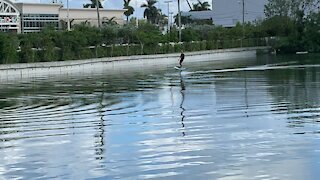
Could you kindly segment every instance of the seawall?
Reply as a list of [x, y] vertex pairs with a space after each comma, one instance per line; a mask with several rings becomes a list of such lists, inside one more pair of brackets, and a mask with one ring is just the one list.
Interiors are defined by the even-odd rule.
[[[9, 81], [13, 79], [20, 79], [56, 75], [66, 75], [78, 73], [84, 74], [89, 73], [106, 71], [110, 72], [121, 71], [140, 68], [172, 66], [177, 65], [179, 56], [179, 52], [174, 54], [145, 55], [116, 57], [108, 58], [102, 58], [83, 60], [64, 61], [54, 62], [32, 63], [18, 64], [0, 65], [0, 81]], [[255, 57], [258, 51], [267, 51], [270, 47], [252, 47], [248, 48], [241, 48], [217, 50], [190, 52], [185, 53], [186, 57], [184, 62], [185, 66], [189, 63], [205, 61], [227, 60], [231, 59]]]

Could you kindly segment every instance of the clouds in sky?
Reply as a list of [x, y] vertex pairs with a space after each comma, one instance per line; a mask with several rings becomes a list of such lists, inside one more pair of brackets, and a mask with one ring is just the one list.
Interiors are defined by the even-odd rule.
[[[123, 0], [103, 0], [102, 3], [103, 1], [104, 8], [109, 9], [122, 9], [123, 7]], [[142, 18], [144, 9], [139, 7], [144, 3], [146, 3], [146, 0], [131, 0], [131, 1], [130, 5], [135, 8], [135, 12], [133, 16], [138, 16], [136, 17]], [[83, 5], [91, 1], [89, 0], [69, 0], [70, 6], [70, 7], [79, 8], [83, 7]], [[158, 0], [158, 3], [156, 4], [157, 8], [160, 8], [164, 14], [168, 13], [167, 3], [164, 2], [167, 0]], [[18, 2], [25, 2], [40, 3], [38, 2], [45, 3], [49, 3], [53, 0], [15, 0]], [[177, 15], [177, 0], [171, 0], [173, 1], [170, 5], [170, 12], [172, 12]], [[184, 11], [189, 11], [189, 8], [187, 4], [186, 0], [181, 0], [181, 10]], [[192, 3], [197, 3], [197, 0], [189, 0], [191, 4]], [[60, 1], [64, 4], [66, 4], [67, 0], [57, 0]], [[207, 1], [211, 4], [212, 0], [206, 0]], [[201, 0], [204, 1], [206, 1], [205, 0]]]

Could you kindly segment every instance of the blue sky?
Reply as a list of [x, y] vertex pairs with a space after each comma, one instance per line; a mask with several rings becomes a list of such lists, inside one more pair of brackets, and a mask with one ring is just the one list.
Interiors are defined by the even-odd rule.
[[[104, 8], [109, 9], [122, 9], [123, 7], [123, 0], [103, 0]], [[131, 4], [130, 5], [134, 7], [136, 10], [134, 16], [139, 16], [137, 17], [142, 18], [143, 14], [143, 8], [140, 8], [141, 4], [145, 3], [147, 1], [143, 0], [131, 0]], [[78, 8], [82, 7], [85, 3], [89, 2], [91, 0], [69, 0], [70, 6], [71, 7]], [[161, 9], [162, 9], [163, 13], [167, 14], [168, 11], [167, 4], [164, 2], [168, 0], [157, 0], [159, 1], [156, 6]], [[17, 2], [37, 2], [48, 3], [52, 1], [53, 0], [17, 0]], [[172, 0], [173, 2], [171, 3], [170, 10], [172, 12], [177, 13], [177, 0]], [[188, 11], [189, 9], [186, 0], [181, 0], [181, 7], [182, 11]], [[196, 3], [198, 1], [196, 0], [189, 0], [191, 4], [192, 3]], [[60, 1], [64, 4], [66, 3], [66, 0], [57, 0]], [[211, 0], [207, 1], [211, 4]]]

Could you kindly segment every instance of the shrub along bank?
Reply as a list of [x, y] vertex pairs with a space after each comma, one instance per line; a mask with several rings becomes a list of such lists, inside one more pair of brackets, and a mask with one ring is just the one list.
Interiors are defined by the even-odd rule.
[[263, 21], [254, 23], [248, 23], [243, 26], [239, 24], [232, 28], [224, 28], [212, 25], [190, 25], [182, 30], [182, 43], [178, 42], [178, 30], [173, 27], [169, 33], [163, 34], [156, 25], [147, 23], [141, 24], [137, 27], [129, 24], [124, 26], [112, 25], [106, 25], [100, 29], [84, 25], [78, 25], [74, 27], [72, 31], [55, 31], [49, 28], [44, 29], [41, 33], [21, 34], [0, 33], [0, 64], [43, 62], [73, 60], [103, 57], [128, 56], [133, 55], [159, 54], [179, 52], [182, 50], [187, 51], [191, 51], [210, 50], [243, 47], [272, 45], [276, 49], [280, 49], [280, 52], [292, 52], [301, 51], [320, 52], [320, 17], [319, 13], [311, 13], [304, 19], [295, 19], [289, 16], [275, 15], [269, 17]]
[[233, 29], [226, 29], [209, 25], [205, 25], [187, 28], [183, 30], [182, 43], [178, 43], [178, 30], [172, 29], [170, 33], [162, 34], [157, 26], [146, 23], [141, 25], [137, 28], [130, 25], [122, 26], [112, 25], [106, 26], [100, 29], [84, 25], [78, 25], [71, 31], [55, 31], [48, 28], [39, 33], [25, 34], [20, 34], [0, 33], [0, 64], [42, 62], [59, 61], [85, 59], [101, 57], [108, 57], [136, 55], [159, 54], [180, 52], [181, 50], [188, 51], [195, 51], [221, 49], [241, 47], [260, 46], [266, 45], [264, 38], [257, 36], [251, 36], [247, 35], [245, 39], [242, 39], [242, 35], [240, 26]]

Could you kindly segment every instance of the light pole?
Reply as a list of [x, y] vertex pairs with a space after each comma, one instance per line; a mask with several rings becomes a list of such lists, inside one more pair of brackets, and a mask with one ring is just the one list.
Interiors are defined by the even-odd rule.
[[242, 1], [239, 0], [238, 3], [241, 4], [242, 8], [242, 34], [241, 43], [241, 47], [243, 47], [244, 33], [245, 35], [244, 31], [245, 31], [244, 27], [245, 21], [245, 0], [240, 0]]
[[242, 0], [242, 22], [244, 25], [245, 15], [245, 2], [246, 1]]
[[245, 20], [245, 2], [246, 1], [242, 0], [242, 35], [241, 48], [243, 46], [243, 42], [245, 33], [244, 34], [245, 28], [244, 30]]
[[171, 17], [170, 15], [170, 27], [174, 26], [173, 25], [174, 20], [173, 19], [173, 14], [175, 13], [171, 12], [170, 13]]
[[170, 3], [173, 1], [165, 1], [166, 4], [167, 2], [168, 10], [168, 18], [167, 29], [167, 33], [169, 33], [169, 28], [170, 30], [169, 26], [170, 28], [169, 24], [170, 18]]
[[[137, 11], [134, 11], [136, 15], [136, 27], [139, 27], [139, 22], [137, 14]], [[138, 1], [136, 1], [135, 4], [135, 9], [138, 9], [138, 3], [137, 5]]]
[[96, 8], [97, 12], [98, 26], [99, 30], [101, 25], [100, 23], [100, 19], [99, 8], [100, 3], [99, 5], [99, 0], [96, 0]]
[[179, 31], [179, 42], [181, 42], [181, 34], [182, 36], [181, 31], [181, 15], [180, 4], [180, 0], [178, 0], [178, 17]]
[[69, 0], [67, 0], [67, 30], [70, 31], [71, 29], [70, 21], [69, 12]]

